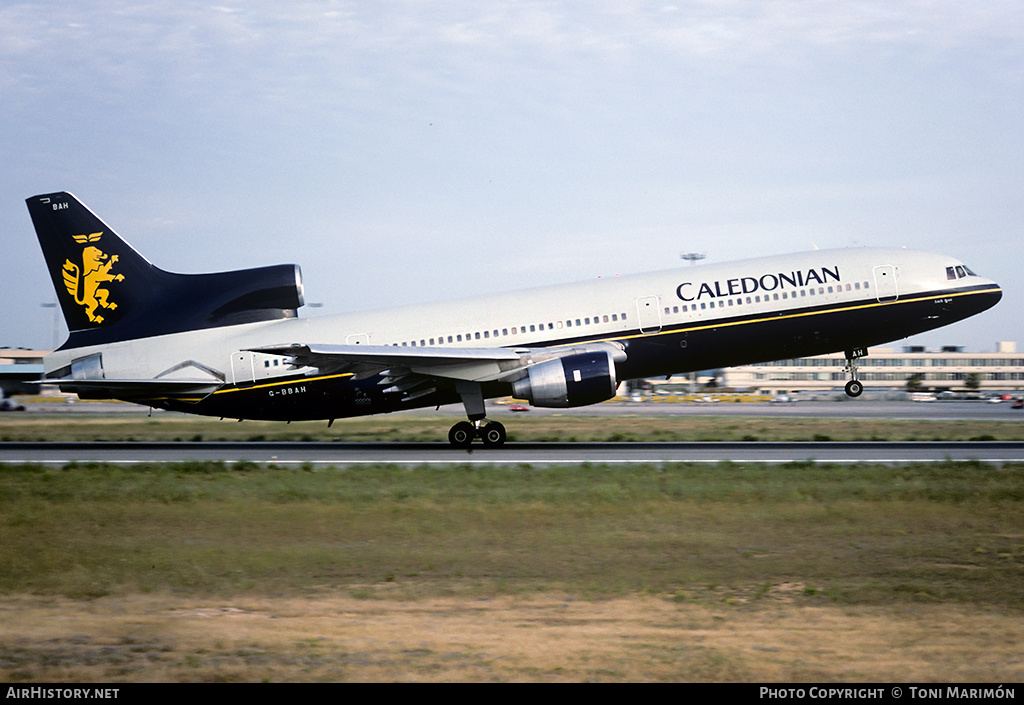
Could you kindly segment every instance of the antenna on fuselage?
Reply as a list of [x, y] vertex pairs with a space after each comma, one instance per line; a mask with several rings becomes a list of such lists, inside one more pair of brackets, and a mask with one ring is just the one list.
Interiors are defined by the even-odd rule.
[[706, 258], [706, 253], [701, 253], [692, 252], [688, 253], [681, 253], [680, 258], [689, 262], [691, 266], [697, 262]]

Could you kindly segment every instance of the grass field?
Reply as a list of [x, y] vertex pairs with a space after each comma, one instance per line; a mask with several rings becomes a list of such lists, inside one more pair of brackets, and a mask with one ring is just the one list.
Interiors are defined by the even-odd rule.
[[[275, 680], [710, 680], [1017, 681], [1024, 679], [1024, 466], [959, 463], [848, 466], [747, 464], [618, 466], [267, 467], [250, 464], [185, 463], [137, 465], [0, 466], [0, 681]], [[68, 438], [107, 429], [110, 439], [201, 436], [210, 438], [256, 424], [193, 425], [168, 419], [85, 419], [56, 428], [3, 420], [2, 433]], [[762, 435], [796, 440], [836, 433], [833, 423], [751, 421]], [[363, 436], [413, 439], [427, 431], [435, 441], [438, 419], [395, 417]], [[878, 433], [938, 435], [935, 425], [919, 421], [895, 431], [889, 421]], [[666, 419], [644, 419], [623, 433], [656, 434]], [[960, 429], [953, 437], [1008, 434], [990, 424], [984, 429]], [[259, 434], [309, 432], [295, 425], [258, 427]], [[605, 434], [597, 420], [566, 432]], [[539, 418], [522, 433], [552, 434]], [[738, 428], [718, 431], [752, 435], [743, 421]]]

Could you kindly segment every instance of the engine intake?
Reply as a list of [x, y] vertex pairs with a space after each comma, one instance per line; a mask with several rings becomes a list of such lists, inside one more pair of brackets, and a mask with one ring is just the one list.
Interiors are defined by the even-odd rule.
[[526, 399], [536, 407], [569, 408], [590, 405], [612, 398], [615, 394], [617, 383], [614, 361], [611, 353], [606, 351], [596, 351], [550, 360], [529, 368], [527, 376], [512, 383], [515, 398]]

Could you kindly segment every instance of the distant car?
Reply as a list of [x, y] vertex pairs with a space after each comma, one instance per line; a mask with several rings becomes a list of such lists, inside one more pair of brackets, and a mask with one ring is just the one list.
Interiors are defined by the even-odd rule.
[[1024, 398], [1019, 398], [1012, 403], [1010, 408], [1015, 409], [1024, 409]]
[[785, 403], [796, 402], [796, 398], [792, 397], [788, 395], [781, 394], [773, 397], [769, 400], [772, 403]]
[[529, 411], [529, 407], [525, 405], [519, 404], [514, 404], [509, 407], [510, 411], [515, 412], [525, 412]]
[[936, 397], [934, 394], [921, 392], [912, 393], [910, 399], [915, 402], [931, 402], [936, 401]]
[[16, 404], [9, 399], [0, 399], [0, 411], [25, 411], [24, 405]]

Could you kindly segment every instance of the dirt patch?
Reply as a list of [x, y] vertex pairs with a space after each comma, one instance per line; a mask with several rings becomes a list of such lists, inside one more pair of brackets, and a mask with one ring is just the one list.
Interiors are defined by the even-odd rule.
[[0, 680], [69, 682], [220, 681], [764, 681], [1019, 682], [1024, 679], [1024, 625], [1018, 616], [969, 606], [850, 607], [793, 605], [784, 600], [740, 605], [712, 605], [649, 596], [583, 601], [558, 596], [478, 598], [428, 598], [412, 601], [342, 597], [218, 598], [209, 600], [161, 595], [126, 595], [81, 602], [64, 598], [8, 597], [0, 598]]

